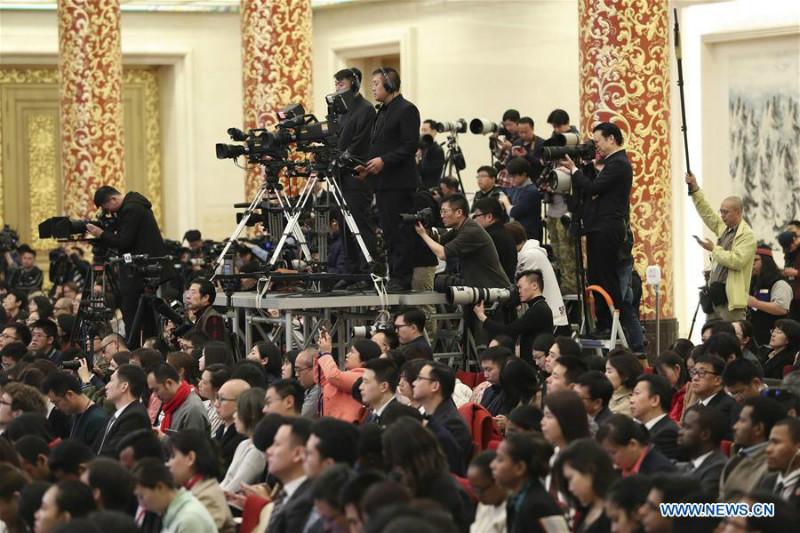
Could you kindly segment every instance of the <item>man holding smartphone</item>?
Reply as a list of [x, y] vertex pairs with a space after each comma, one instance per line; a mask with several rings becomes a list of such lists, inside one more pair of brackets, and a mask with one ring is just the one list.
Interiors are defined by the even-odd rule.
[[731, 196], [723, 200], [717, 214], [706, 199], [704, 192], [700, 189], [694, 174], [688, 173], [685, 180], [689, 187], [689, 192], [699, 215], [708, 229], [716, 235], [717, 243], [692, 235], [700, 246], [711, 253], [711, 266], [708, 291], [715, 309], [708, 315], [708, 319], [720, 319], [729, 322], [746, 319], [749, 290], [757, 242], [753, 230], [743, 219], [743, 203], [741, 197]]

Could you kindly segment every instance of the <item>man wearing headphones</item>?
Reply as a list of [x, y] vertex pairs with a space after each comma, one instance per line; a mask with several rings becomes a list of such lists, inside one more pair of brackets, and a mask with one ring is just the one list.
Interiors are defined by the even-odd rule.
[[368, 161], [366, 166], [358, 166], [359, 179], [368, 179], [376, 193], [376, 203], [387, 249], [390, 281], [386, 289], [391, 292], [410, 291], [414, 265], [413, 249], [415, 236], [413, 226], [400, 224], [399, 214], [414, 212], [414, 195], [419, 182], [415, 161], [415, 156], [419, 141], [420, 117], [418, 109], [400, 94], [400, 77], [395, 69], [382, 67], [373, 72], [372, 92], [374, 97], [380, 104], [372, 134]]
[[[374, 124], [376, 112], [372, 105], [360, 93], [362, 74], [358, 68], [346, 68], [334, 74], [336, 91], [349, 88], [356, 95], [351, 108], [337, 120], [338, 142], [338, 149], [347, 152], [356, 159], [365, 160], [369, 157], [370, 137]], [[339, 184], [346, 204], [351, 213], [361, 235], [370, 254], [374, 257], [376, 253], [376, 240], [375, 229], [370, 212], [372, 200], [372, 191], [365, 181], [355, 178], [352, 173], [345, 171], [340, 173]], [[361, 273], [370, 274], [369, 268], [356, 240], [343, 218], [339, 216], [339, 227], [343, 231], [348, 273], [356, 274]], [[341, 289], [350, 286], [352, 281], [340, 280], [334, 288]], [[365, 284], [367, 288], [372, 285], [366, 281], [356, 285]]]

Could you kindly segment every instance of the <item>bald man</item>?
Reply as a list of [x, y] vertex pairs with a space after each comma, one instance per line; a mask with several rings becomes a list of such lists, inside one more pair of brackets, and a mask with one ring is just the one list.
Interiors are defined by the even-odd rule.
[[218, 418], [224, 423], [219, 429], [214, 437], [221, 449], [226, 471], [231, 463], [237, 447], [247, 437], [236, 432], [234, 417], [237, 409], [237, 402], [239, 395], [251, 387], [246, 381], [239, 379], [232, 379], [225, 382], [219, 389], [214, 400], [214, 406], [217, 412]]
[[756, 240], [753, 230], [743, 219], [743, 204], [741, 198], [734, 196], [726, 197], [716, 213], [706, 199], [703, 191], [699, 188], [695, 176], [690, 173], [685, 176], [690, 195], [698, 212], [706, 227], [716, 235], [717, 242], [694, 236], [700, 246], [711, 253], [711, 270], [709, 280], [709, 290], [714, 306], [713, 312], [708, 315], [708, 319], [721, 319], [728, 322], [746, 319], [746, 310], [756, 244]]

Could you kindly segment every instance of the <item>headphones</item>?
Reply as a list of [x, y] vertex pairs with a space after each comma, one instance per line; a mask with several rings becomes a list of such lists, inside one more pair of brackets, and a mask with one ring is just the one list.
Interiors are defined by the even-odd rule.
[[356, 74], [354, 70], [351, 68], [346, 69], [349, 71], [352, 76], [351, 88], [352, 92], [356, 93], [359, 92], [360, 88], [360, 83], [359, 78]]
[[393, 93], [397, 90], [391, 80], [387, 72], [383, 67], [379, 67], [380, 72], [381, 72], [384, 79], [383, 88], [389, 93]]

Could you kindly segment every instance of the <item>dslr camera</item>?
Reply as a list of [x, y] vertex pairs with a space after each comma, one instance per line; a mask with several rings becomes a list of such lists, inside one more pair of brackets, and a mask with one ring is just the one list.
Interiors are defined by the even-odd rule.
[[435, 220], [433, 210], [430, 208], [424, 208], [416, 213], [408, 214], [400, 214], [401, 224], [406, 225], [414, 225], [418, 222], [420, 222], [427, 228], [432, 227]]

